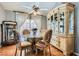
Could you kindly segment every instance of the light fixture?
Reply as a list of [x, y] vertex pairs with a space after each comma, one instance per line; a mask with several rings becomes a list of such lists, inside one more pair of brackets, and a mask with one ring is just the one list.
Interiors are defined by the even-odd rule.
[[37, 15], [37, 12], [32, 13], [35, 15]]
[[37, 12], [39, 9], [38, 5], [33, 5], [32, 9]]
[[33, 15], [37, 15], [41, 13], [39, 12], [39, 8], [38, 4], [39, 6], [39, 2], [37, 5], [33, 5], [32, 10], [33, 8], [32, 13]]

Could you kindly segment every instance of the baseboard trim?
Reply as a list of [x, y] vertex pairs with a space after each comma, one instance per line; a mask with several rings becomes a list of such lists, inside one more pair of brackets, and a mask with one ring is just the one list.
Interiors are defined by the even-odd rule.
[[75, 52], [73, 53], [77, 56], [79, 56], [79, 53]]

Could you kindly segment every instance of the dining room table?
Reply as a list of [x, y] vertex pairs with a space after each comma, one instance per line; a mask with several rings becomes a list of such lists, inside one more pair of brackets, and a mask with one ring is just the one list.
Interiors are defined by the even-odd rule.
[[43, 31], [39, 31], [36, 35], [33, 35], [32, 31], [31, 34], [27, 37], [27, 41], [32, 42], [33, 45], [35, 45], [38, 41], [43, 40], [46, 30], [41, 30]]
[[27, 37], [27, 41], [31, 42], [32, 44], [32, 52], [35, 52], [36, 50], [35, 44], [41, 40], [43, 40], [43, 37], [40, 35], [36, 36], [30, 35]]
[[35, 35], [33, 35], [32, 31], [28, 37], [27, 35], [27, 41], [31, 42], [32, 46], [31, 45], [32, 51], [34, 54], [36, 51], [36, 43], [40, 41], [41, 40], [43, 40], [44, 36], [46, 31], [42, 31], [44, 32], [39, 32]]

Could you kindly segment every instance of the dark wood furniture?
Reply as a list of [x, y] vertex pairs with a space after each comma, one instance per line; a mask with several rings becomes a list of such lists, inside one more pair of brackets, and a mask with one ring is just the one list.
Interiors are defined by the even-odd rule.
[[16, 43], [16, 39], [17, 41], [16, 36], [16, 32], [15, 31], [17, 23], [14, 21], [3, 21], [1, 25], [1, 45], [3, 46], [10, 45]]

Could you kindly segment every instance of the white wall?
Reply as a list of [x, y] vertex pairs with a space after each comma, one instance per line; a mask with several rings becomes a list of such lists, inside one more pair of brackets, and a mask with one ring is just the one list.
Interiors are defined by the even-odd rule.
[[38, 29], [41, 29], [41, 16], [31, 16], [31, 19], [34, 20], [37, 25]]
[[35, 21], [37, 25], [39, 30], [46, 29], [47, 27], [47, 20], [45, 16], [31, 16], [31, 19], [35, 20]]
[[14, 12], [9, 10], [5, 10], [5, 16], [7, 21], [15, 21], [15, 13]]
[[41, 28], [42, 30], [46, 30], [47, 28], [47, 17], [46, 16], [42, 16], [41, 21]]
[[[0, 25], [4, 19], [5, 21], [5, 12], [4, 8], [0, 5]], [[1, 24], [0, 26], [0, 47], [1, 45]]]
[[5, 21], [5, 11], [3, 7], [2, 6], [1, 4], [0, 7], [0, 25], [4, 19]]
[[79, 2], [77, 3], [75, 3], [75, 54], [76, 52], [79, 56]]

